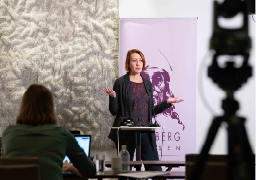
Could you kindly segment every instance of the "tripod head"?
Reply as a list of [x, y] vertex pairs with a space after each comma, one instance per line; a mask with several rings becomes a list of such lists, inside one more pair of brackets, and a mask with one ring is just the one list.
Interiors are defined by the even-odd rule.
[[[235, 91], [239, 89], [252, 75], [252, 67], [248, 63], [249, 55], [249, 51], [251, 47], [251, 40], [248, 34], [248, 27], [247, 6], [246, 1], [236, 0], [225, 0], [222, 4], [218, 4], [218, 2], [214, 1], [214, 11], [213, 30], [213, 34], [210, 41], [210, 49], [216, 52], [214, 53], [212, 64], [208, 67], [208, 76], [212, 79], [214, 83], [218, 84], [219, 87], [225, 91]], [[218, 22], [218, 18], [222, 16], [225, 18], [231, 18], [239, 13], [242, 13], [243, 17], [243, 24], [241, 28], [233, 29], [227, 29], [220, 27]], [[238, 55], [242, 56], [243, 60], [242, 66], [239, 68], [235, 68], [234, 63], [234, 58], [227, 59], [226, 67], [222, 68], [219, 65], [219, 58], [223, 55]]]

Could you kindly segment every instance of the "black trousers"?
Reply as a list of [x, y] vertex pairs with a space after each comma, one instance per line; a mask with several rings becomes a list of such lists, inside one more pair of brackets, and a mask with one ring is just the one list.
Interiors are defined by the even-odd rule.
[[[157, 147], [152, 147], [152, 145], [150, 141], [151, 137], [150, 133], [141, 133], [141, 158], [142, 160], [159, 161], [159, 155], [158, 157]], [[130, 138], [131, 138], [127, 145], [127, 149], [130, 155], [130, 160], [132, 161], [134, 157], [135, 147], [136, 149], [135, 138], [135, 133], [131, 133], [132, 138], [131, 136]], [[153, 171], [162, 171], [161, 166], [152, 166], [148, 168], [146, 168], [146, 170]]]

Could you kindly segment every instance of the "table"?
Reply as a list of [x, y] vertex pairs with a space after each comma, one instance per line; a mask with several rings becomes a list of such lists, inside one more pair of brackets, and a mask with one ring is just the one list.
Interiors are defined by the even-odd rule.
[[[167, 172], [166, 174], [154, 176], [154, 178], [165, 179], [185, 179], [185, 172]], [[124, 176], [119, 176], [115, 174], [111, 171], [108, 171], [104, 172], [105, 173], [98, 175], [94, 175], [96, 176], [92, 178], [95, 178], [99, 179], [108, 178], [115, 178], [122, 177]], [[63, 179], [66, 180], [74, 180], [78, 179], [82, 180], [83, 179], [88, 179], [86, 178], [81, 178], [75, 174], [71, 173], [63, 173]], [[129, 173], [133, 173], [138, 171], [132, 171]]]
[[136, 161], [140, 161], [141, 159], [141, 139], [140, 132], [143, 131], [147, 132], [148, 131], [155, 131], [155, 129], [164, 128], [166, 127], [112, 127], [111, 129], [127, 130], [131, 131], [135, 131], [135, 135], [136, 139], [135, 138], [136, 144]]
[[[176, 167], [185, 166], [185, 161], [130, 161], [130, 165], [136, 168], [136, 169], [141, 167], [143, 162], [144, 167], [153, 166], [164, 166], [168, 168], [166, 171], [170, 171], [173, 167]], [[111, 167], [111, 161], [106, 161], [105, 164], [106, 167]]]
[[[141, 168], [142, 164], [142, 161], [130, 161], [130, 166], [132, 166], [137, 169], [137, 168]], [[111, 167], [111, 161], [105, 161], [105, 166], [107, 167]]]
[[164, 166], [168, 168], [166, 171], [170, 171], [173, 167], [176, 167], [185, 166], [185, 161], [143, 161], [143, 163], [145, 167], [150, 166]]

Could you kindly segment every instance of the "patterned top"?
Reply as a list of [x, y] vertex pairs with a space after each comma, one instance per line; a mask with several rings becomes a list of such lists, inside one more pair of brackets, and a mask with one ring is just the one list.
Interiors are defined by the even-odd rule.
[[149, 97], [144, 86], [144, 82], [140, 83], [131, 82], [131, 89], [130, 89], [132, 101], [132, 113], [131, 117], [135, 118], [139, 118], [138, 126], [143, 126], [147, 124], [148, 122], [148, 111]]

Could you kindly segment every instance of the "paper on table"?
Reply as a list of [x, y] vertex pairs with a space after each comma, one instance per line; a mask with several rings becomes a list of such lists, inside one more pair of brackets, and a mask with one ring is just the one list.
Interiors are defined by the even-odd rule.
[[168, 172], [148, 172], [144, 171], [142, 172], [136, 172], [132, 173], [134, 172], [130, 173], [121, 173], [116, 175], [121, 176], [122, 176], [134, 178], [144, 178], [142, 179], [147, 178], [153, 177], [159, 175], [168, 174]]

